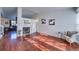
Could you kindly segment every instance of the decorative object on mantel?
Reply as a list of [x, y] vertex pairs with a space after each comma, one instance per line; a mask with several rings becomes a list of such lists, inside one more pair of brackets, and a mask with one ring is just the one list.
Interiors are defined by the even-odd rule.
[[46, 24], [46, 19], [41, 19], [41, 23], [44, 24]]
[[55, 25], [55, 19], [49, 19], [49, 25]]

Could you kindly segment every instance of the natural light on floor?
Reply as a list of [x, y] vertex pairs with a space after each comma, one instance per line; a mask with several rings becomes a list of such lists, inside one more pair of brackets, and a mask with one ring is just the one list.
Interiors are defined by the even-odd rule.
[[16, 39], [16, 35], [17, 36], [15, 31], [13, 31], [9, 33], [9, 36], [11, 40], [12, 40]]
[[16, 33], [14, 33], [11, 35], [11, 39], [16, 39]]

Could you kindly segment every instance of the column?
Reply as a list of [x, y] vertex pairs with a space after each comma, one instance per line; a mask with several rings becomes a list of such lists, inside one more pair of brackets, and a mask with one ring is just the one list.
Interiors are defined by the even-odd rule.
[[17, 34], [18, 36], [22, 36], [23, 32], [22, 28], [23, 24], [22, 15], [22, 9], [23, 8], [19, 7], [17, 9]]

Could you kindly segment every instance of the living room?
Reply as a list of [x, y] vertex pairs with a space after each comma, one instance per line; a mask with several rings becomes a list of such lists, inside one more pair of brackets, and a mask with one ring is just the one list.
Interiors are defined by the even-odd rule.
[[[2, 28], [1, 34], [2, 34], [0, 39], [2, 44], [0, 45], [2, 46], [1, 50], [12, 51], [18, 50], [27, 51], [64, 51], [62, 50], [67, 51], [65, 50], [70, 51], [75, 50], [73, 51], [79, 50], [78, 39], [76, 40], [75, 36], [78, 35], [78, 26], [79, 28], [78, 24], [79, 24], [78, 20], [79, 8], [77, 7], [13, 7], [15, 8], [9, 7], [4, 8], [6, 7], [2, 8], [0, 8], [1, 12], [0, 10], [1, 15], [1, 19], [0, 20], [3, 20], [2, 18], [13, 19], [13, 25], [17, 25], [13, 27], [11, 25], [11, 29], [12, 27], [14, 32], [15, 30], [16, 32], [14, 37], [13, 32], [11, 38], [6, 38], [6, 36], [5, 31], [6, 31], [4, 27], [6, 26], [2, 25], [3, 22], [1, 21], [1, 23], [0, 23], [3, 29]], [[3, 17], [6, 15], [8, 17]], [[4, 44], [5, 39], [6, 41]], [[75, 37], [74, 38], [74, 39], [71, 38]], [[11, 43], [12, 42], [14, 43]]]

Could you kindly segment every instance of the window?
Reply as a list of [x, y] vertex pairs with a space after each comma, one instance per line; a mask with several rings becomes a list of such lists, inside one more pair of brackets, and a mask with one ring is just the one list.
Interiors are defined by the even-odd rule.
[[16, 26], [16, 21], [14, 20], [12, 20], [11, 23], [12, 26]]
[[79, 13], [77, 13], [77, 23], [76, 21], [77, 25], [77, 31], [79, 31]]

